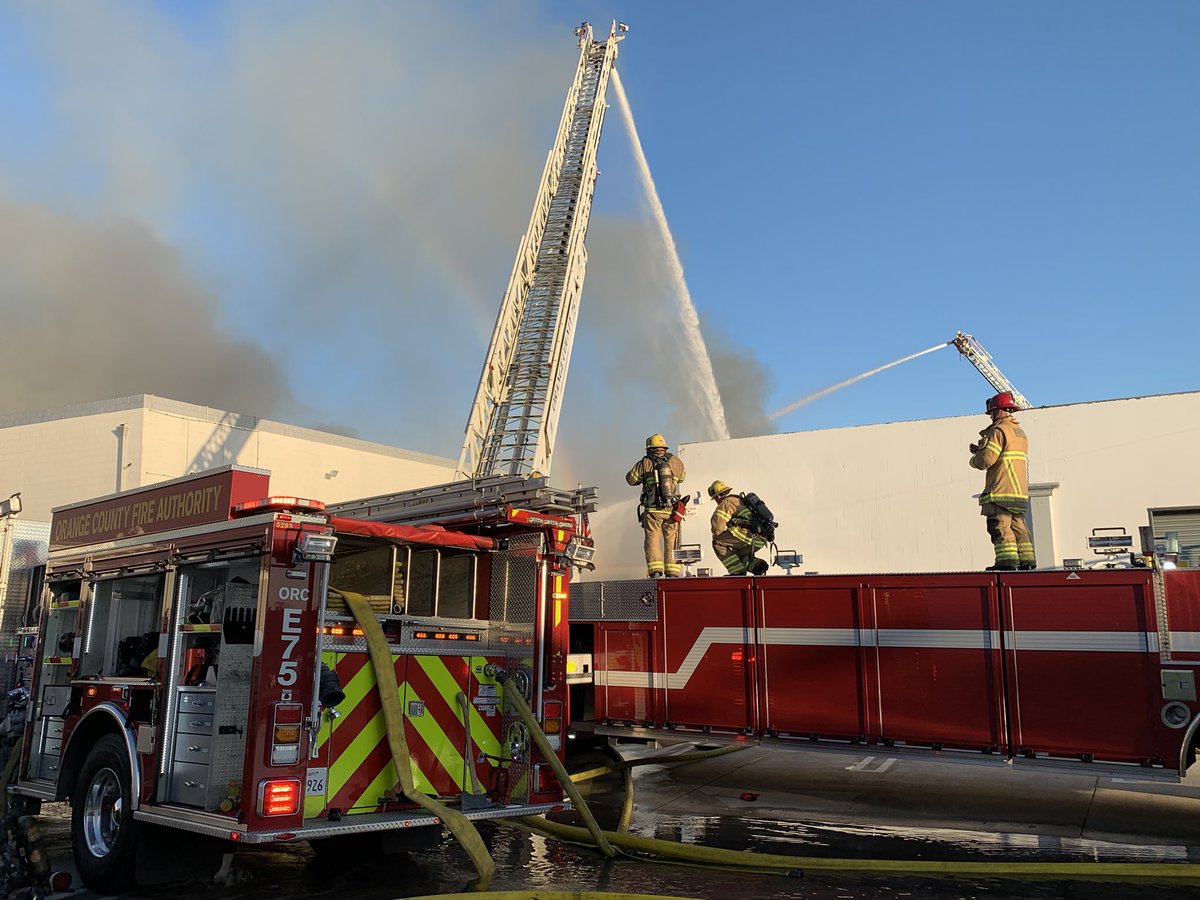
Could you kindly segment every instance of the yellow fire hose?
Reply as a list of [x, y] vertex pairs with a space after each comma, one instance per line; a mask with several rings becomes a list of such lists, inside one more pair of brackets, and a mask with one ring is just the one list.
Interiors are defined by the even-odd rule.
[[573, 783], [578, 783], [596, 778], [614, 771], [620, 771], [623, 777], [624, 799], [619, 823], [616, 829], [617, 833], [626, 833], [631, 825], [634, 808], [634, 794], [631, 768], [640, 765], [686, 762], [711, 758], [750, 748], [748, 744], [732, 744], [711, 750], [665, 756], [655, 756], [619, 761], [611, 765], [599, 767], [572, 774], [570, 778]]
[[662, 895], [600, 892], [529, 889], [488, 892], [481, 894], [440, 894], [409, 898], [409, 900], [453, 900], [453, 898], [481, 898], [481, 900], [696, 900], [696, 898], [677, 897]]
[[[723, 866], [779, 874], [818, 873], [830, 875], [862, 874], [931, 877], [957, 877], [1118, 881], [1151, 881], [1175, 884], [1200, 884], [1200, 867], [1174, 863], [1002, 862], [949, 862], [922, 860], [868, 860], [787, 856], [695, 846], [669, 841], [606, 831], [610, 843], [625, 849], [698, 864]], [[534, 817], [525, 817], [519, 821], [550, 836], [577, 843], [587, 842], [590, 837], [586, 829], [565, 825]]]
[[569, 891], [532, 889], [489, 892], [482, 894], [449, 894], [427, 895], [412, 898], [408, 900], [453, 900], [453, 898], [481, 898], [481, 900], [696, 900], [696, 898], [675, 897], [660, 895], [580, 891]]
[[[1200, 884], [1200, 868], [1188, 864], [1166, 863], [978, 862], [954, 862], [895, 860], [869, 860], [784, 856], [688, 845], [673, 841], [641, 837], [624, 833], [627, 827], [625, 810], [632, 807], [630, 770], [637, 765], [689, 762], [747, 749], [749, 745], [737, 744], [709, 751], [644, 757], [584, 771], [571, 777], [578, 783], [614, 771], [622, 771], [626, 777], [626, 799], [618, 832], [604, 832], [610, 843], [622, 849], [686, 864], [728, 868], [782, 875], [809, 873], [832, 875], [858, 874], [933, 877], [1094, 880], [1119, 882], [1142, 881], [1178, 884]], [[514, 823], [549, 837], [576, 843], [587, 844], [592, 836], [587, 830], [550, 821], [540, 817], [523, 817]]]
[[606, 857], [611, 858], [617, 854], [598, 825], [593, 815], [550, 744], [519, 690], [508, 688], [513, 680], [502, 674], [497, 677], [503, 686], [505, 699], [526, 726], [535, 744], [553, 771], [587, 826], [587, 831], [596, 845]]
[[495, 863], [488, 852], [477, 829], [464, 815], [416, 789], [411, 768], [411, 758], [404, 736], [403, 717], [390, 647], [369, 603], [360, 593], [340, 591], [364, 634], [375, 674], [383, 710], [389, 744], [404, 796], [441, 819], [469, 856], [477, 871], [477, 876], [470, 886], [473, 891], [485, 890], [495, 870]]
[[[505, 686], [505, 698], [528, 728], [529, 733], [589, 827], [583, 828], [559, 824], [540, 817], [524, 817], [516, 822], [548, 836], [572, 842], [594, 844], [608, 857], [615, 855], [615, 847], [690, 864], [733, 867], [741, 870], [780, 874], [819, 873], [830, 875], [860, 874], [935, 877], [1089, 880], [1123, 882], [1142, 881], [1175, 884], [1200, 884], [1200, 867], [1178, 863], [978, 862], [911, 860], [868, 860], [788, 856], [698, 846], [601, 830], [520, 693]], [[479, 874], [470, 886], [473, 892], [484, 891], [496, 868], [475, 826], [465, 816], [415, 789], [409, 754], [403, 734], [403, 719], [389, 645], [367, 601], [360, 594], [342, 592], [366, 639], [381, 696], [389, 743], [405, 797], [442, 819], [470, 857]], [[585, 900], [596, 897], [643, 900], [649, 895], [607, 894], [567, 891], [511, 891], [488, 894], [498, 900]], [[653, 757], [580, 773], [579, 782], [614, 769], [625, 771], [638, 764], [681, 762], [718, 755], [710, 751], [671, 757]]]

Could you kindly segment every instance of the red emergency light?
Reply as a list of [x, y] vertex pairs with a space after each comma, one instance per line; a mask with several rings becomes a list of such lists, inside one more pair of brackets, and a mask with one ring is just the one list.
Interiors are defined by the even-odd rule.
[[300, 512], [319, 513], [325, 511], [325, 504], [320, 501], [290, 496], [272, 496], [244, 502], [235, 505], [232, 509], [232, 517], [238, 517], [269, 512], [296, 511]]
[[258, 794], [258, 805], [259, 813], [262, 817], [295, 815], [299, 810], [301, 791], [300, 780], [293, 778], [286, 779], [272, 779], [261, 782]]

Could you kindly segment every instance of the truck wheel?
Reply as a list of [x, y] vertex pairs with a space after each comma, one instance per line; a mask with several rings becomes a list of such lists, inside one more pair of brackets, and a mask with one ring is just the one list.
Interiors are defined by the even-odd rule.
[[117, 735], [106, 735], [96, 743], [83, 764], [72, 800], [72, 837], [74, 860], [83, 882], [91, 889], [104, 894], [119, 894], [134, 885], [134, 869], [136, 842], [135, 825], [132, 815], [130, 766], [124, 743]]

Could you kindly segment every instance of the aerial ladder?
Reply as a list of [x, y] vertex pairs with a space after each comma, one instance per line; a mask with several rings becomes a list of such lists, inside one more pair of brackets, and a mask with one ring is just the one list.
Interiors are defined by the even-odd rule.
[[528, 227], [520, 243], [508, 286], [504, 295], [467, 425], [457, 470], [458, 478], [549, 474], [586, 266], [585, 240], [597, 172], [596, 155], [606, 106], [605, 93], [626, 25], [614, 22], [605, 41], [594, 40], [591, 26], [585, 22], [575, 30], [581, 51], [575, 77], [569, 90], [554, 146], [548, 156]]
[[555, 142], [544, 167], [528, 228], [522, 238], [492, 336], [468, 422], [454, 482], [331, 505], [337, 514], [404, 524], [435, 523], [463, 528], [503, 519], [514, 508], [554, 515], [575, 515], [596, 510], [596, 488], [556, 489], [547, 483], [586, 267], [585, 240], [597, 173], [596, 155], [606, 106], [605, 93], [626, 25], [613, 21], [606, 40], [595, 40], [591, 25], [585, 22], [575, 29], [580, 51], [575, 77], [568, 92]]
[[997, 392], [1009, 392], [1019, 409], [1030, 409], [1031, 405], [1021, 392], [1015, 387], [1001, 371], [981, 344], [971, 335], [958, 331], [951, 342], [966, 359], [971, 362], [980, 373]]

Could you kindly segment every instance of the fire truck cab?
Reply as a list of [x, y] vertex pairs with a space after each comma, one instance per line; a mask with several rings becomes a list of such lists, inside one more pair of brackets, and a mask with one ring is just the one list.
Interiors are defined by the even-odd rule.
[[[233, 466], [54, 510], [27, 729], [13, 792], [34, 807], [42, 801], [70, 801], [75, 862], [87, 886], [106, 893], [212, 870], [235, 845], [308, 839], [319, 849], [352, 840], [399, 848], [404, 832], [438, 837], [440, 819], [403, 796], [362, 625], [348, 610], [347, 596], [364, 597], [387, 639], [403, 711], [403, 732], [417, 789], [475, 818], [526, 815], [564, 806], [563, 792], [520, 722], [503, 701], [504, 690], [520, 690], [561, 756], [565, 691], [565, 616], [553, 616], [569, 566], [556, 552], [570, 519], [551, 524], [512, 517], [487, 535], [330, 516], [317, 502], [270, 497], [268, 472]], [[187, 840], [187, 853], [162, 852], [181, 836]]]

